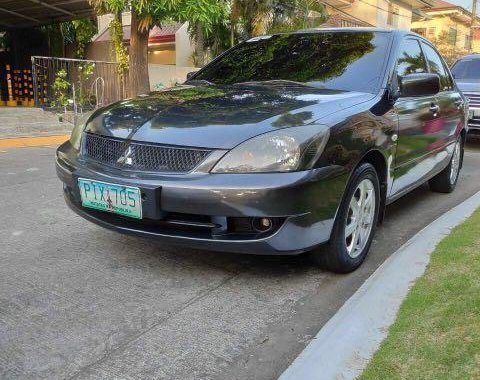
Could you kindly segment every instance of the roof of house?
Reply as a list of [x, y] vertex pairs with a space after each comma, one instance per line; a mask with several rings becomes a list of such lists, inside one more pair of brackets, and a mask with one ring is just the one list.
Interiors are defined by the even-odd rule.
[[329, 16], [325, 23], [322, 24], [321, 27], [351, 27], [355, 26], [366, 27], [371, 26], [371, 25], [363, 21], [353, 17], [343, 14], [334, 13]]
[[[432, 0], [432, 7], [426, 7], [422, 8], [423, 12], [429, 15], [447, 12], [460, 21], [469, 23], [471, 18], [471, 12], [461, 6], [454, 4], [448, 2], [443, 0]], [[480, 20], [480, 19], [477, 15], [477, 24]]]
[[77, 0], [73, 1], [59, 0], [2, 0], [0, 3], [0, 28], [19, 28], [42, 25], [58, 21], [66, 21], [80, 18], [81, 17], [91, 17], [95, 14], [88, 0]]
[[[177, 23], [170, 25], [166, 25], [160, 28], [156, 26], [150, 30], [149, 39], [149, 44], [162, 43], [168, 43], [175, 42], [175, 33], [179, 30], [183, 23]], [[111, 40], [108, 27], [92, 42], [105, 42]], [[129, 44], [130, 38], [130, 25], [123, 25], [123, 40]]]
[[431, 7], [426, 7], [422, 8], [423, 10], [428, 11], [453, 10], [458, 10], [466, 13], [471, 14], [471, 12], [461, 6], [454, 4], [448, 2], [443, 0], [433, 0], [431, 1], [432, 5]]

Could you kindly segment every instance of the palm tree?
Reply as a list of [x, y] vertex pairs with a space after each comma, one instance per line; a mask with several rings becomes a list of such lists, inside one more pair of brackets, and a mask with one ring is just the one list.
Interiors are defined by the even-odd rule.
[[242, 24], [246, 37], [250, 37], [257, 36], [271, 32], [288, 31], [316, 26], [325, 20], [323, 5], [317, 0], [232, 0], [231, 7], [231, 42], [232, 46], [234, 42], [235, 29], [238, 24]]

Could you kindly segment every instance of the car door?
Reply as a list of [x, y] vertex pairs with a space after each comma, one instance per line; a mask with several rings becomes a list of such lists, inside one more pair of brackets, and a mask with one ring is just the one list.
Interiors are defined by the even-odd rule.
[[[404, 192], [427, 176], [432, 168], [428, 160], [432, 147], [436, 144], [437, 136], [427, 131], [436, 129], [435, 124], [439, 119], [439, 106], [437, 97], [433, 95], [401, 97], [401, 93], [399, 98], [395, 101], [394, 108], [398, 116], [397, 143], [393, 174], [394, 176], [391, 192], [391, 196]], [[393, 83], [400, 83], [402, 77], [409, 74], [428, 72], [428, 66], [418, 39], [414, 37], [407, 37], [401, 42], [394, 74]]]
[[439, 75], [440, 81], [440, 91], [437, 95], [437, 100], [439, 108], [439, 120], [424, 132], [435, 137], [437, 146], [431, 148], [445, 148], [451, 143], [455, 141], [457, 135], [456, 130], [460, 131], [463, 127], [464, 121], [464, 101], [462, 96], [454, 84], [449, 72], [444, 61], [435, 49], [429, 44], [421, 40], [421, 44], [430, 72]]

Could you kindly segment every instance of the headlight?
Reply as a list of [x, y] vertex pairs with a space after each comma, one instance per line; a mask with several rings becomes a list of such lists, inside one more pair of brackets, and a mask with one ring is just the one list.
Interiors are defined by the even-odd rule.
[[93, 111], [91, 111], [83, 114], [78, 118], [74, 127], [71, 133], [70, 140], [70, 142], [75, 149], [79, 150], [81, 142], [82, 134], [85, 128], [86, 124], [86, 123], [91, 115], [92, 115]]
[[275, 131], [266, 133], [252, 138], [242, 143], [227, 153], [215, 166], [211, 171], [215, 173], [238, 173], [261, 172], [287, 172], [308, 169], [312, 167], [322, 153], [329, 136], [329, 127], [322, 125], [309, 125], [307, 126], [285, 128]]

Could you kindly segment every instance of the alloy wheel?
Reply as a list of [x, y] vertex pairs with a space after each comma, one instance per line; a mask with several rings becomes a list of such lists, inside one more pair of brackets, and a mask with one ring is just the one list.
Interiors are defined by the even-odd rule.
[[457, 141], [455, 145], [454, 151], [452, 157], [451, 163], [450, 178], [450, 183], [453, 185], [456, 181], [459, 174], [460, 165], [461, 157], [461, 145], [460, 141]]
[[345, 242], [348, 255], [352, 258], [356, 258], [361, 254], [369, 239], [372, 230], [375, 217], [376, 203], [376, 197], [374, 183], [369, 179], [363, 179], [358, 185], [354, 192], [350, 202], [345, 229]]

